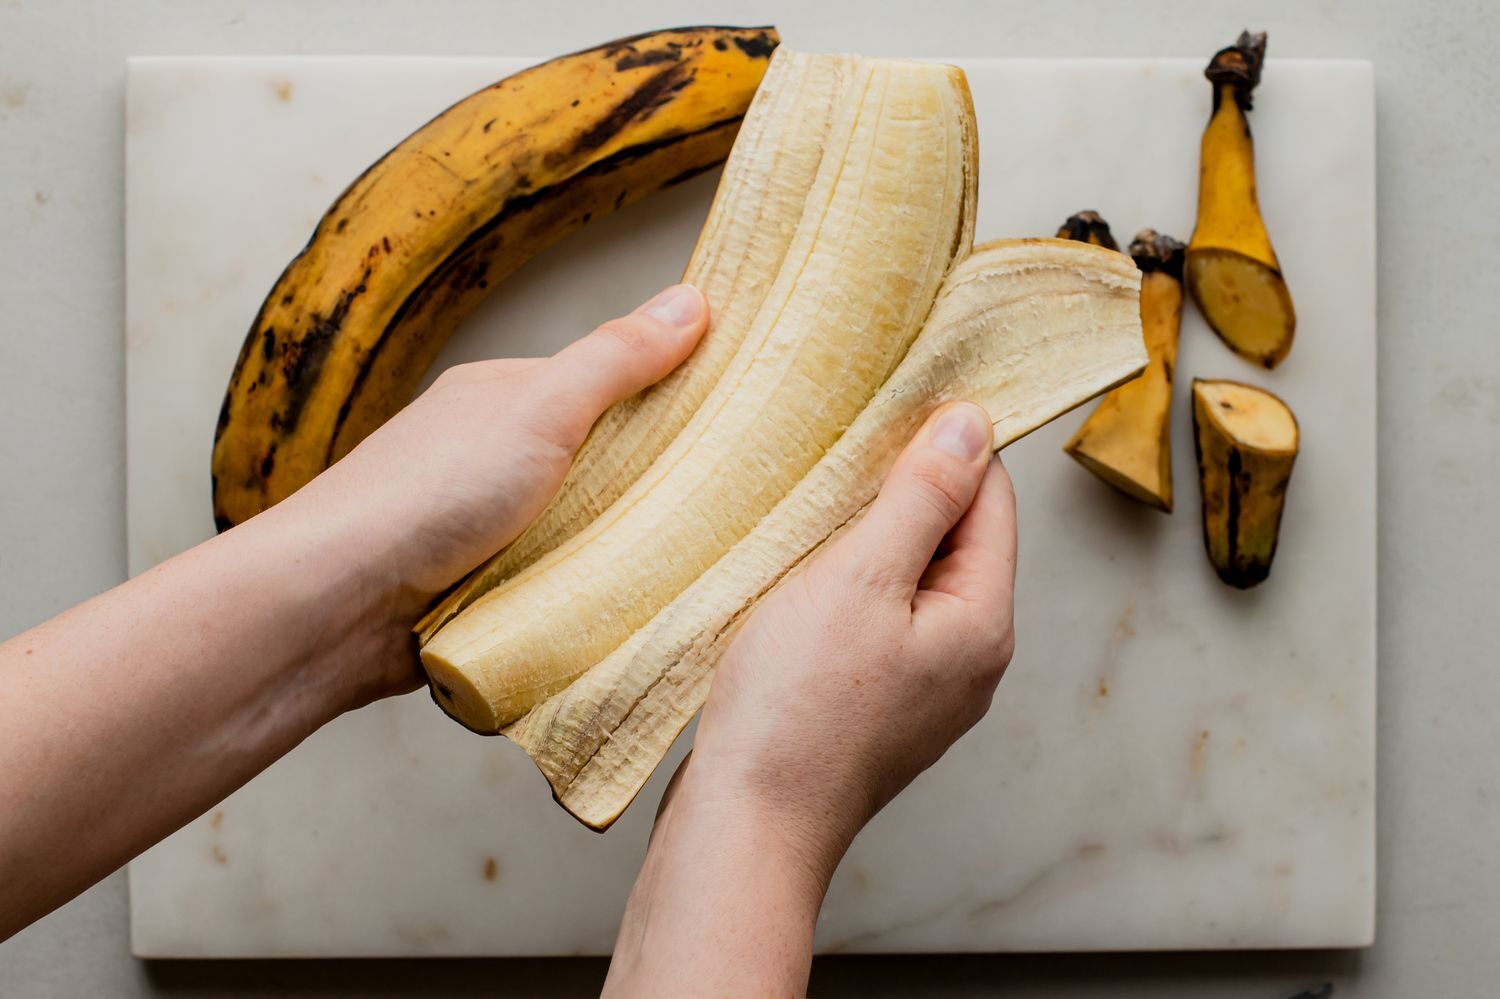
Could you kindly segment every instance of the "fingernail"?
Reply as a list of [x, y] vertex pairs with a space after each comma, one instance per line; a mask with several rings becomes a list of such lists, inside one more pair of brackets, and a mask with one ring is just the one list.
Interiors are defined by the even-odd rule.
[[680, 284], [665, 289], [644, 305], [642, 310], [645, 314], [675, 327], [690, 327], [696, 323], [702, 313], [702, 297], [692, 286]]
[[930, 432], [929, 443], [937, 450], [964, 461], [972, 461], [978, 458], [989, 446], [988, 428], [982, 420], [977, 407], [970, 405], [958, 405], [951, 407], [940, 416]]

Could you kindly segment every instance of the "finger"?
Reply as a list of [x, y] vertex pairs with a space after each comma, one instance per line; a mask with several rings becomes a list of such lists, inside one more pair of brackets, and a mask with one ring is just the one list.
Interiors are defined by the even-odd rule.
[[573, 343], [538, 367], [534, 373], [544, 391], [554, 394], [570, 422], [581, 422], [580, 437], [606, 408], [660, 380], [689, 355], [707, 326], [709, 311], [703, 294], [691, 286], [678, 284], [664, 290], [630, 315], [606, 322], [589, 335]]
[[1010, 477], [997, 455], [991, 461], [972, 504], [947, 537], [947, 555], [931, 564], [924, 576], [921, 589], [954, 595], [965, 602], [988, 608], [1008, 606], [1014, 591], [1017, 544], [1015, 499]]
[[936, 411], [899, 457], [865, 517], [851, 529], [840, 545], [845, 556], [856, 559], [862, 575], [871, 576], [908, 595], [913, 594], [937, 547], [970, 506], [984, 476], [992, 444], [992, 426], [986, 411], [971, 403], [955, 403]]
[[498, 358], [460, 364], [447, 369], [441, 373], [440, 378], [446, 384], [465, 384], [485, 381], [525, 371], [547, 360], [547, 358]]

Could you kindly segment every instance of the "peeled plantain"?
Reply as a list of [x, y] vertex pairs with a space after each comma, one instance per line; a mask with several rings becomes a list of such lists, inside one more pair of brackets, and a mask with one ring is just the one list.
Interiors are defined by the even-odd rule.
[[1287, 487], [1299, 448], [1299, 425], [1284, 401], [1264, 390], [1237, 382], [1194, 379], [1193, 386], [1194, 432], [1202, 492], [1204, 537], [1209, 559], [1221, 580], [1239, 589], [1250, 588], [1267, 579], [1275, 553]]
[[710, 168], [725, 159], [778, 40], [774, 29], [678, 28], [629, 38], [549, 61], [496, 83], [448, 108], [404, 140], [351, 184], [322, 218], [307, 245], [279, 277], [247, 333], [219, 415], [212, 458], [214, 513], [221, 531], [288, 497], [406, 404], [448, 336], [498, 282], [545, 247], [594, 218]]
[[1171, 417], [1173, 386], [1183, 300], [1182, 275], [1184, 244], [1148, 228], [1137, 234], [1129, 251], [1141, 273], [1140, 314], [1149, 361], [1142, 375], [1108, 393], [1063, 449], [1105, 482], [1136, 500], [1170, 513], [1173, 507], [1171, 446]]
[[[768, 289], [758, 309], [748, 314], [738, 353], [696, 412], [640, 477], [589, 526], [451, 618], [421, 649], [438, 704], [469, 728], [492, 732], [515, 720], [609, 654], [750, 530], [837, 440], [902, 357], [917, 334], [949, 267], [972, 243], [977, 167], [972, 106], [962, 72], [937, 64], [856, 58], [822, 139], [823, 154], [780, 266], [762, 265]], [[748, 234], [754, 221], [726, 215], [716, 206], [704, 229], [726, 226]]]
[[1199, 199], [1196, 226], [1186, 251], [1186, 285], [1209, 325], [1236, 354], [1272, 369], [1290, 352], [1296, 325], [1295, 310], [1258, 205], [1253, 142], [1246, 114], [1251, 108], [1253, 91], [1260, 81], [1267, 35], [1244, 32], [1234, 45], [1217, 52], [1204, 72], [1213, 87], [1213, 112], [1201, 142]]

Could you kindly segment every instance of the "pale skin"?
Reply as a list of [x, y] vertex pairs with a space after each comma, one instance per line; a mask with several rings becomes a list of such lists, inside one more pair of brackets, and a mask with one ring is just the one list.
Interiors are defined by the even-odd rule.
[[[689, 354], [706, 326], [709, 305], [691, 288], [678, 285], [549, 358], [460, 365], [313, 483], [272, 510], [0, 645], [0, 939], [10, 936], [209, 808], [339, 714], [422, 685], [411, 627], [440, 592], [522, 531], [552, 497], [594, 420], [609, 406], [661, 378]], [[905, 450], [868, 515], [773, 594], [744, 627], [721, 663], [690, 755], [662, 802], [648, 853], [624, 914], [605, 995], [801, 995], [806, 989], [816, 916], [834, 869], [863, 825], [984, 714], [1010, 655], [1015, 551], [1014, 501], [1007, 474], [991, 453], [990, 423], [978, 407], [956, 403], [936, 412]]]

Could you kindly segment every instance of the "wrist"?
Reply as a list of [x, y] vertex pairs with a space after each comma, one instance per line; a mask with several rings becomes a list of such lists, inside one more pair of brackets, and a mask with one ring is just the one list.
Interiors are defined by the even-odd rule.
[[607, 997], [678, 995], [805, 995], [818, 912], [837, 858], [795, 835], [757, 800], [718, 787], [710, 770], [691, 758], [683, 765], [662, 803], [642, 870], [628, 901], [604, 993]]
[[853, 837], [843, 831], [844, 823], [838, 817], [795, 814], [750, 780], [695, 751], [684, 763], [662, 807], [658, 827], [666, 820], [669, 833], [706, 839], [722, 845], [726, 851], [738, 851], [808, 904], [815, 917], [834, 873]]
[[297, 495], [254, 518], [222, 538], [236, 552], [229, 557], [239, 566], [254, 565], [266, 567], [259, 587], [281, 604], [279, 619], [285, 622], [286, 638], [300, 681], [321, 700], [318, 706], [326, 720], [376, 699], [414, 689], [420, 676], [415, 640], [411, 629], [421, 611], [420, 601], [403, 591], [377, 536], [361, 528], [356, 519], [319, 508], [316, 495]]

